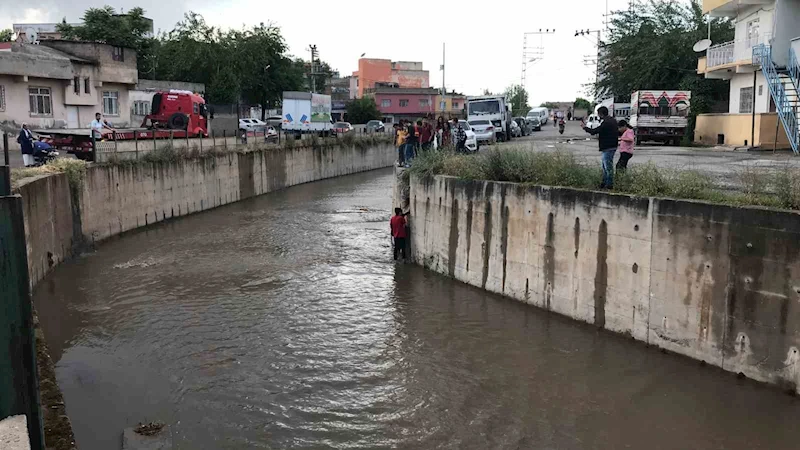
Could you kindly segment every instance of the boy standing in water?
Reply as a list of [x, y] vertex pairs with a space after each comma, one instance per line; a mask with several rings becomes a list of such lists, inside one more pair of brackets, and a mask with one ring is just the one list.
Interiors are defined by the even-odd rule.
[[395, 208], [395, 215], [390, 220], [390, 231], [394, 242], [393, 249], [393, 254], [394, 260], [398, 260], [398, 253], [402, 252], [404, 261], [407, 258], [405, 248], [406, 250], [406, 240], [407, 236], [406, 225], [406, 219], [400, 207]]

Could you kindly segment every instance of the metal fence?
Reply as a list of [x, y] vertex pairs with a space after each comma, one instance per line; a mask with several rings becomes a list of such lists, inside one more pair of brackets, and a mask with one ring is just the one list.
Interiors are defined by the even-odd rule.
[[[185, 156], [199, 156], [206, 153], [238, 152], [273, 146], [277, 148], [285, 144], [287, 140], [307, 140], [315, 137], [319, 139], [338, 139], [342, 136], [324, 138], [318, 137], [318, 133], [285, 133], [278, 128], [274, 135], [262, 130], [243, 133], [239, 130], [224, 130], [220, 133], [211, 132], [208, 137], [187, 137], [185, 133], [173, 131], [167, 139], [150, 139], [116, 140], [112, 138], [107, 140], [99, 140], [94, 142], [94, 161], [102, 163], [113, 161], [136, 160], [157, 157], [162, 158], [174, 153]], [[379, 135], [391, 135], [392, 131], [390, 127], [384, 132], [377, 133], [366, 130], [365, 126], [361, 126], [348, 133], [357, 139], [368, 136]]]

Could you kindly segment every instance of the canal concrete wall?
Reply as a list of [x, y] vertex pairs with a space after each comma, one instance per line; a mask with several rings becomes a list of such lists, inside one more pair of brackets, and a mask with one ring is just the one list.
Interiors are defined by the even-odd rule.
[[[495, 182], [468, 181], [439, 176], [423, 179], [412, 177], [408, 191], [411, 233], [411, 253], [416, 263], [464, 282], [680, 354], [759, 380], [799, 392], [800, 378], [800, 215], [794, 212], [725, 206], [689, 201], [638, 197], [570, 189]], [[399, 204], [402, 189], [395, 188], [395, 204]]]
[[[71, 183], [66, 174], [56, 173], [23, 180], [14, 190], [22, 196], [30, 282], [34, 286], [60, 263], [85, 247], [129, 230], [216, 207], [298, 184], [392, 166], [396, 151], [390, 143], [366, 147], [361, 145], [314, 148], [310, 147], [276, 148], [246, 152], [232, 152], [192, 159], [158, 162], [89, 166], [81, 183]], [[61, 393], [56, 382], [54, 366], [41, 330], [36, 322], [37, 364], [40, 376], [40, 390], [47, 447], [57, 450], [74, 450], [75, 444]]]

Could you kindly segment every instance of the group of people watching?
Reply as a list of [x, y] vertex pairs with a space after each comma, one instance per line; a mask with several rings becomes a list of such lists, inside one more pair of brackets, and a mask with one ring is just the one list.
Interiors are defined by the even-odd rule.
[[631, 126], [624, 119], [617, 122], [614, 118], [610, 116], [607, 108], [603, 106], [598, 109], [597, 113], [601, 120], [601, 123], [599, 127], [592, 129], [584, 125], [583, 129], [591, 135], [598, 135], [599, 150], [602, 154], [601, 159], [603, 175], [602, 181], [600, 185], [600, 189], [612, 189], [614, 178], [614, 156], [618, 149], [621, 154], [616, 166], [618, 172], [622, 172], [626, 170], [629, 159], [633, 156], [633, 152], [635, 141], [635, 135]]
[[464, 151], [466, 142], [466, 133], [457, 118], [447, 122], [441, 115], [437, 120], [435, 128], [429, 119], [413, 121], [402, 120], [394, 125], [396, 146], [398, 150], [398, 166], [409, 167], [410, 163], [420, 150], [425, 151], [435, 148], [442, 148], [454, 145], [457, 151]]

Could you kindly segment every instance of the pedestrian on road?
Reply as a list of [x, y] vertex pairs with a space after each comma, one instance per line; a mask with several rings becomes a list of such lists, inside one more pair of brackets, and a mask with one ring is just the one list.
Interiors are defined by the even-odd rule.
[[397, 207], [395, 210], [395, 214], [390, 220], [390, 230], [393, 241], [393, 259], [396, 261], [400, 252], [402, 252], [402, 256], [404, 260], [407, 258], [406, 252], [407, 222], [401, 208]]
[[435, 137], [433, 128], [429, 120], [426, 120], [422, 127], [421, 140], [422, 138], [422, 149], [425, 151], [430, 150], [433, 146], [433, 142]]
[[613, 159], [617, 149], [619, 134], [619, 128], [614, 118], [609, 115], [608, 107], [603, 106], [598, 109], [597, 113], [601, 120], [601, 124], [597, 128], [591, 129], [584, 124], [583, 130], [592, 135], [598, 135], [599, 151], [602, 152], [602, 159], [603, 179], [599, 189], [611, 189], [613, 186]]
[[620, 156], [616, 166], [617, 172], [622, 173], [627, 169], [627, 164], [629, 160], [633, 155], [635, 140], [634, 129], [624, 120], [620, 120], [618, 125], [621, 136], [619, 140], [619, 148]]
[[456, 119], [454, 119], [455, 127], [455, 136], [454, 140], [456, 143], [456, 153], [466, 153], [466, 142], [467, 138], [466, 133], [461, 123]]
[[29, 167], [34, 165], [33, 148], [33, 136], [26, 123], [23, 123], [20, 133], [17, 140], [21, 147], [21, 151], [23, 158], [23, 162], [25, 167]]
[[572, 114], [571, 110], [567, 112], [567, 121], [571, 121], [572, 119]]
[[92, 130], [93, 135], [95, 139], [102, 139], [103, 129], [114, 130], [102, 117], [101, 113], [97, 112], [95, 115], [95, 119], [92, 121], [90, 126]]
[[399, 124], [395, 124], [396, 144], [398, 151], [398, 167], [403, 167], [405, 164], [405, 149], [407, 138], [407, 132], [403, 126], [402, 120]]

